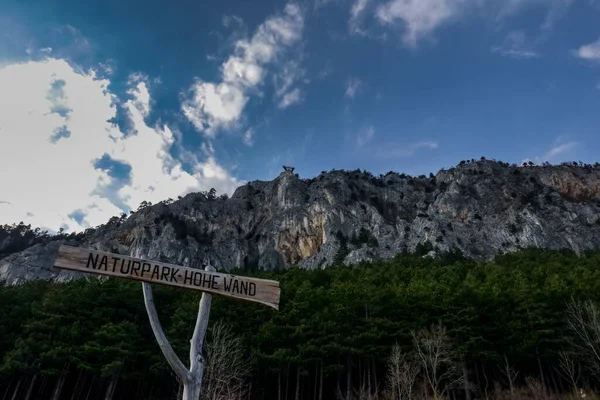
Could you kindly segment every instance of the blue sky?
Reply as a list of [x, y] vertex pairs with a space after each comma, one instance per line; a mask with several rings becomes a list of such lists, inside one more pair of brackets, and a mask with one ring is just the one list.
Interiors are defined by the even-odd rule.
[[155, 201], [213, 187], [228, 194], [247, 180], [276, 178], [283, 164], [292, 165], [305, 178], [333, 168], [423, 174], [456, 165], [460, 160], [484, 156], [510, 162], [580, 160], [591, 163], [600, 160], [600, 0], [310, 0], [301, 2], [243, 1], [174, 2], [115, 0], [86, 2], [71, 0], [27, 1], [4, 0], [0, 6], [0, 155], [7, 166], [0, 174], [0, 184], [9, 191], [0, 195], [0, 223], [24, 221], [52, 230], [78, 230], [104, 222], [109, 216], [134, 209], [143, 200]]

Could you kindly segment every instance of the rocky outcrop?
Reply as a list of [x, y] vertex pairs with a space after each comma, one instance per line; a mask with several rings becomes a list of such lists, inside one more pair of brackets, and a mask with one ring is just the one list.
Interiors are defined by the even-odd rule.
[[[331, 171], [310, 179], [300, 179], [288, 170], [272, 181], [254, 181], [238, 188], [230, 199], [209, 199], [201, 193], [192, 193], [171, 204], [162, 203], [144, 208], [125, 219], [112, 218], [109, 223], [71, 240], [70, 244], [118, 253], [135, 255], [186, 266], [199, 266], [207, 262], [225, 271], [237, 267], [273, 269], [296, 265], [306, 268], [329, 266], [336, 260], [352, 264], [362, 261], [390, 258], [403, 251], [413, 252], [417, 249], [438, 252], [460, 249], [465, 255], [477, 258], [489, 258], [499, 253], [513, 251], [521, 247], [567, 248], [578, 252], [598, 247], [600, 243], [600, 167], [561, 166], [519, 167], [493, 161], [478, 161], [463, 164], [427, 177], [413, 177], [392, 172], [378, 177], [359, 171]], [[0, 259], [0, 280], [14, 283], [34, 278], [67, 279], [72, 275], [51, 269], [59, 241], [50, 241]]]

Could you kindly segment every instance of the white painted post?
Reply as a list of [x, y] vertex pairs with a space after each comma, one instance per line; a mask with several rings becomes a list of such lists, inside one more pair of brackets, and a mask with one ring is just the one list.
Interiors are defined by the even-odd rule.
[[[188, 370], [177, 356], [168, 341], [164, 333], [160, 324], [154, 303], [151, 284], [142, 282], [145, 305], [151, 326], [156, 339], [164, 356], [171, 367], [182, 382], [184, 387], [182, 400], [199, 400], [202, 387], [202, 379], [204, 371], [204, 359], [202, 355], [203, 344], [208, 324], [212, 299], [213, 296], [203, 291], [199, 305], [199, 310], [193, 335], [190, 344], [190, 369]], [[209, 265], [204, 270], [214, 272], [215, 269]]]

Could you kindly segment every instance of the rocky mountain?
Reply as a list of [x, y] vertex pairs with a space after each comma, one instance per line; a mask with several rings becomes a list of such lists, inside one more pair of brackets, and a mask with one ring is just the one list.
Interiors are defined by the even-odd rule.
[[[523, 247], [565, 248], [580, 252], [600, 246], [600, 165], [567, 164], [552, 166], [519, 166], [483, 159], [465, 162], [435, 175], [414, 177], [392, 172], [376, 177], [365, 171], [329, 171], [310, 179], [301, 179], [291, 171], [285, 171], [272, 181], [254, 181], [238, 188], [230, 199], [220, 198], [200, 193], [191, 193], [173, 202], [168, 201], [145, 207], [127, 217], [114, 217], [106, 224], [79, 234], [47, 238], [0, 259], [0, 280], [13, 284], [35, 278], [62, 280], [70, 278], [73, 273], [53, 270], [52, 265], [58, 246], [63, 243], [188, 266], [200, 266], [207, 261], [222, 271], [237, 267], [272, 269], [297, 265], [304, 268], [318, 268], [341, 262], [352, 264], [367, 260], [391, 258], [402, 251], [428, 253], [458, 249], [471, 258], [488, 258]], [[0, 256], [7, 245], [0, 235]]]

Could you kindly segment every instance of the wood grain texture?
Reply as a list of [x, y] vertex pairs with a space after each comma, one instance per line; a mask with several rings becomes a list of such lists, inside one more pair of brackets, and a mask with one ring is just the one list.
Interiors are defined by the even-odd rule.
[[152, 288], [150, 284], [146, 282], [142, 282], [144, 302], [147, 312], [152, 330], [163, 354], [169, 364], [181, 381], [185, 383], [191, 380], [190, 372], [181, 361], [173, 349], [165, 335], [159, 320], [154, 301]]
[[54, 268], [115, 277], [124, 278], [197, 290], [241, 300], [259, 303], [278, 310], [280, 294], [279, 282], [271, 280], [259, 279], [209, 271], [170, 264], [89, 249], [61, 245], [54, 264]]

